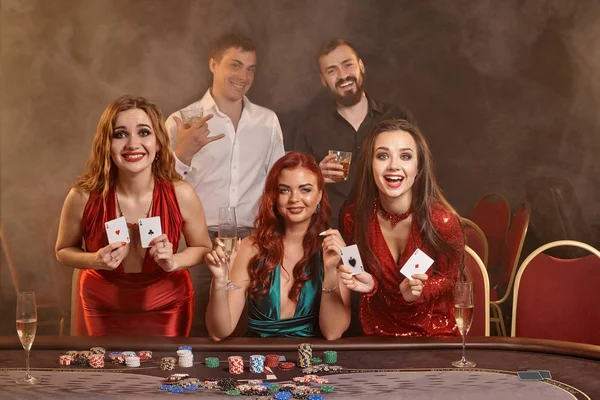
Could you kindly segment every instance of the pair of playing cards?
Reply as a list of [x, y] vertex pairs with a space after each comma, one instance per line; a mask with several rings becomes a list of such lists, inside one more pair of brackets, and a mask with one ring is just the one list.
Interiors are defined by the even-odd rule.
[[527, 371], [518, 371], [517, 374], [520, 380], [536, 380], [553, 379], [549, 370], [529, 370]]
[[[424, 274], [430, 268], [434, 261], [432, 258], [419, 249], [417, 249], [406, 262], [400, 271], [403, 275], [409, 279], [413, 279], [412, 274]], [[352, 271], [352, 276], [364, 272], [364, 268], [357, 245], [351, 245], [341, 249], [341, 255], [343, 264], [349, 267]]]
[[[138, 224], [139, 228], [141, 245], [144, 248], [152, 247], [149, 243], [155, 238], [162, 235], [160, 216], [155, 217], [139, 219]], [[124, 216], [123, 216], [107, 222], [106, 221], [105, 227], [109, 243], [122, 242], [130, 243], [129, 233], [126, 220]]]

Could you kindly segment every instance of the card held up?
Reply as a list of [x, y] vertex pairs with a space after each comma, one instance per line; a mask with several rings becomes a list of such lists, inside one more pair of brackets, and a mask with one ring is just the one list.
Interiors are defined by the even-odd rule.
[[124, 242], [129, 243], [130, 241], [129, 233], [125, 217], [123, 216], [112, 220], [105, 223], [105, 227], [109, 244], [120, 242]]
[[400, 270], [401, 273], [410, 280], [414, 274], [425, 274], [428, 269], [430, 268], [434, 261], [432, 258], [431, 258], [420, 249], [416, 249], [415, 251]]
[[352, 275], [356, 275], [364, 272], [364, 268], [357, 245], [352, 245], [340, 249], [341, 253], [342, 262], [345, 266], [349, 267], [352, 271]]
[[144, 248], [148, 248], [153, 247], [149, 244], [153, 239], [161, 235], [162, 235], [161, 221], [159, 216], [154, 217], [139, 219], [138, 223], [139, 227], [141, 246]]

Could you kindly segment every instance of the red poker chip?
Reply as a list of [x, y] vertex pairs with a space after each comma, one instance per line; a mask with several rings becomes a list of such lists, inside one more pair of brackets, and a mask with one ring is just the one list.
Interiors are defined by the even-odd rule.
[[295, 363], [291, 362], [280, 362], [278, 368], [281, 370], [290, 370], [294, 368], [295, 367]]

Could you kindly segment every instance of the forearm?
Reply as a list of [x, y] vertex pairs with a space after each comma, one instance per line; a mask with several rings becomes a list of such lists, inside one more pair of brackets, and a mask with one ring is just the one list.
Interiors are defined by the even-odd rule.
[[217, 281], [212, 278], [210, 289], [210, 294], [209, 301], [206, 312], [206, 324], [209, 335], [210, 338], [216, 341], [222, 340], [228, 337], [233, 331], [235, 327], [231, 320], [231, 312], [229, 304], [228, 291], [224, 289], [226, 282]]
[[58, 262], [65, 266], [73, 268], [84, 269], [96, 269], [101, 270], [100, 264], [96, 262], [96, 258], [94, 253], [87, 252], [82, 249], [78, 247], [68, 247], [56, 251], [56, 258]]
[[[321, 295], [321, 299], [319, 321], [321, 331], [327, 340], [334, 340], [340, 338], [344, 332], [348, 329], [351, 319], [349, 304], [344, 303], [344, 297], [342, 291], [348, 291], [338, 280], [337, 274], [333, 274], [329, 278], [326, 276], [323, 283], [323, 289], [336, 289], [332, 291], [323, 291]], [[345, 297], [349, 299], [349, 292]]]
[[180, 270], [190, 268], [203, 263], [204, 261], [204, 257], [209, 253], [211, 249], [207, 247], [201, 246], [195, 247], [188, 247], [181, 252], [173, 255], [173, 259], [176, 267], [174, 270]]

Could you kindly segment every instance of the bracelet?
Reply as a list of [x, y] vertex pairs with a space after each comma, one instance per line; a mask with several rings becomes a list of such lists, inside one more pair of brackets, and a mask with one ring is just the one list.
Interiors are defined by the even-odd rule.
[[325, 293], [330, 293], [334, 291], [338, 288], [338, 285], [336, 285], [336, 286], [330, 289], [326, 289], [325, 287], [322, 287], [322, 291]]

